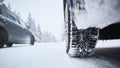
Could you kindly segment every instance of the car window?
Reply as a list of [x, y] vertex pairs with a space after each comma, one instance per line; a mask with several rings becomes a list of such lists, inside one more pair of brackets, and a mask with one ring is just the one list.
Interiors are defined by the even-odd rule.
[[17, 18], [18, 18], [19, 25], [23, 28], [27, 29], [27, 28], [24, 21], [18, 16]]
[[9, 14], [8, 13], [7, 17], [14, 21], [16, 21], [16, 19], [13, 15]]
[[6, 16], [10, 19], [14, 21], [17, 21], [15, 14], [13, 13], [9, 10], [5, 12], [8, 14]]

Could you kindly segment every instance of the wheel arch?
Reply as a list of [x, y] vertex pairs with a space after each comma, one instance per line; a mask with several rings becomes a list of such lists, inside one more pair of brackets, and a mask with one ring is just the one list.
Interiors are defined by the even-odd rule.
[[102, 40], [115, 39], [120, 39], [120, 29], [119, 31], [120, 27], [120, 22], [116, 22], [118, 23], [114, 23], [107, 26], [101, 29], [100, 30], [100, 34], [99, 39]]

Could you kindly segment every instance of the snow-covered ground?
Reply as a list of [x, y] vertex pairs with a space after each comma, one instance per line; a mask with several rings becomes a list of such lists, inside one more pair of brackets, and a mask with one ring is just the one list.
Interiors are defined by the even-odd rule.
[[[65, 45], [62, 41], [62, 43], [35, 43], [35, 45], [34, 46], [26, 45], [18, 45], [18, 44], [13, 46], [13, 47], [8, 48], [4, 48], [0, 49], [0, 68], [119, 68], [120, 66], [117, 64], [113, 62], [109, 61], [105, 59], [101, 56], [95, 56], [88, 58], [75, 58], [68, 56], [65, 52]], [[105, 46], [106, 44], [109, 45], [110, 41], [107, 41], [103, 43], [102, 41], [98, 41], [97, 48], [102, 47], [100, 46]], [[115, 45], [112, 40], [111, 44]], [[119, 42], [120, 40], [116, 41]]]
[[98, 40], [96, 47], [97, 48], [111, 48], [120, 47], [120, 40], [119, 39], [117, 40]]

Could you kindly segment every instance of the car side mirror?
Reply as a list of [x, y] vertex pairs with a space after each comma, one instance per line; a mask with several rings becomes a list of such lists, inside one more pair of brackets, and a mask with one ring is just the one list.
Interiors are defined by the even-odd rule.
[[3, 2], [5, 0], [0, 0], [0, 2]]

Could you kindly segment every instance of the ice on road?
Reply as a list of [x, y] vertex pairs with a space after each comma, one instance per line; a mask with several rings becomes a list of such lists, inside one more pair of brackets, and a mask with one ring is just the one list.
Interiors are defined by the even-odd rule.
[[65, 51], [65, 44], [63, 43], [35, 43], [35, 45], [34, 46], [26, 45], [15, 45], [12, 47], [8, 48], [4, 48], [0, 49], [0, 68], [119, 68], [119, 65], [115, 63], [118, 63], [116, 62], [112, 62], [103, 58], [102, 56], [97, 56], [95, 55], [91, 57], [87, 58], [73, 58], [66, 54]]

